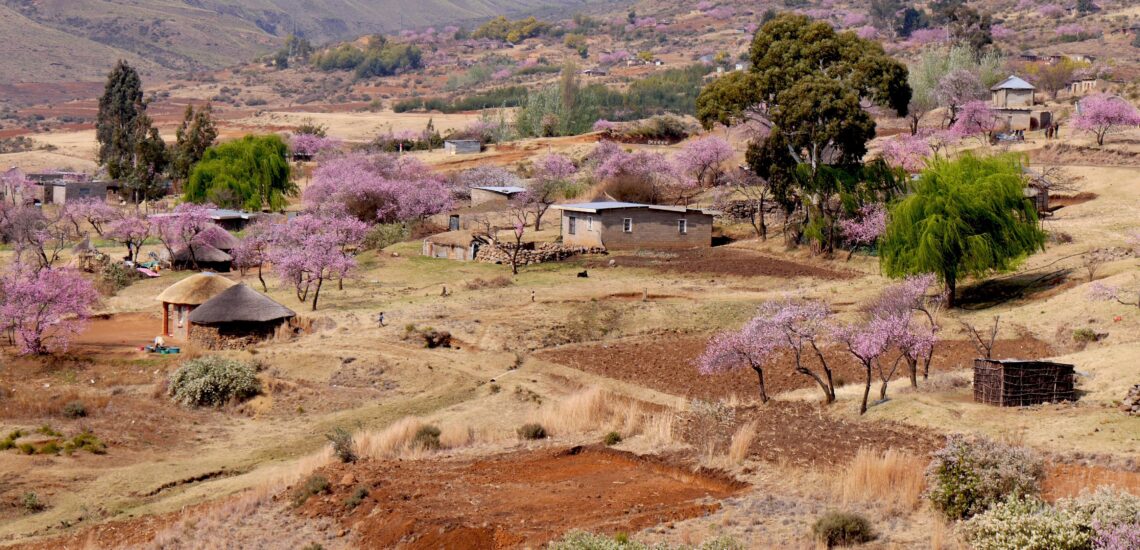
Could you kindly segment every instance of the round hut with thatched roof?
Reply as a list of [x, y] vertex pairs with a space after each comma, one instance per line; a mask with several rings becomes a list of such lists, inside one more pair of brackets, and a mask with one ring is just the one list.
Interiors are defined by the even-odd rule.
[[189, 322], [188, 317], [193, 310], [237, 283], [225, 277], [212, 272], [203, 272], [188, 277], [172, 285], [162, 292], [156, 299], [162, 303], [163, 311], [163, 335], [185, 339], [189, 337]]
[[229, 272], [232, 264], [232, 256], [210, 244], [197, 242], [189, 246], [175, 250], [172, 260], [172, 264], [175, 269], [208, 269], [220, 272]]
[[295, 316], [295, 312], [244, 284], [236, 284], [213, 297], [190, 313], [190, 340], [211, 348], [237, 347], [273, 336], [276, 330]]

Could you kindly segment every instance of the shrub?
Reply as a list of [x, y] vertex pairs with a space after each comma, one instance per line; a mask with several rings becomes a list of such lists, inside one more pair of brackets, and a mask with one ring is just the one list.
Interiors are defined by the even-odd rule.
[[1010, 496], [1006, 501], [994, 504], [990, 509], [975, 516], [963, 524], [963, 532], [967, 540], [975, 550], [1073, 550], [1089, 548], [1090, 536], [1088, 529], [1082, 526], [1078, 516], [1065, 510], [1052, 507], [1033, 497]]
[[49, 455], [57, 455], [61, 452], [61, 448], [57, 442], [51, 441], [53, 442], [48, 442], [38, 448], [36, 452], [39, 454]]
[[347, 430], [338, 426], [332, 433], [326, 435], [326, 437], [332, 444], [334, 455], [343, 462], [347, 463], [351, 463], [356, 461], [358, 457], [355, 451], [355, 444], [351, 433]]
[[73, 401], [66, 404], [62, 409], [62, 413], [65, 417], [74, 419], [79, 418], [86, 417], [88, 414], [84, 403], [80, 401]]
[[933, 507], [950, 519], [965, 519], [982, 512], [994, 504], [1013, 494], [1028, 496], [1037, 494], [1039, 481], [1044, 473], [1041, 459], [1028, 449], [1004, 445], [985, 438], [968, 439], [959, 435], [948, 436], [946, 446], [936, 452], [926, 473], [928, 489], [927, 496]]
[[551, 550], [693, 550], [742, 550], [746, 547], [731, 537], [721, 537], [706, 541], [698, 546], [670, 546], [662, 544], [651, 546], [632, 540], [625, 533], [618, 533], [613, 537], [582, 531], [571, 531], [558, 540], [551, 542], [547, 548]]
[[492, 288], [504, 288], [513, 284], [513, 280], [509, 277], [504, 275], [499, 275], [499, 276], [489, 279], [476, 278], [465, 283], [465, 287], [469, 290], [476, 290]]
[[862, 516], [854, 513], [832, 511], [824, 514], [813, 524], [812, 529], [813, 536], [824, 543], [829, 547], [836, 546], [845, 546], [861, 544], [874, 539], [875, 535], [868, 520]]
[[24, 494], [21, 500], [21, 503], [24, 509], [28, 513], [36, 513], [45, 510], [47, 506], [40, 500], [35, 492], [29, 492]]
[[1075, 499], [1062, 499], [1058, 501], [1057, 506], [1066, 510], [1078, 518], [1082, 524], [1097, 531], [1117, 526], [1132, 525], [1135, 532], [1140, 532], [1140, 498], [1127, 492], [1115, 488], [1100, 486], [1095, 492], [1083, 494]]
[[71, 454], [76, 451], [86, 451], [91, 453], [100, 455], [106, 453], [106, 445], [97, 437], [93, 433], [86, 431], [75, 436], [70, 440], [64, 443], [63, 450], [66, 454]]
[[293, 506], [298, 507], [305, 503], [310, 497], [319, 494], [326, 494], [331, 492], [331, 485], [327, 478], [318, 474], [315, 474], [306, 479], [306, 481], [294, 491], [293, 498]]
[[26, 455], [30, 455], [36, 453], [36, 448], [29, 443], [18, 444], [18, 448], [20, 452]]
[[366, 250], [379, 250], [406, 240], [410, 237], [411, 233], [407, 225], [403, 223], [389, 223], [387, 224], [378, 224], [372, 227], [366, 234], [362, 243], [362, 248]]
[[521, 439], [534, 440], [543, 439], [547, 437], [547, 433], [545, 429], [541, 424], [533, 423], [528, 423], [518, 428], [517, 433]]
[[100, 271], [97, 284], [97, 288], [103, 293], [107, 295], [112, 295], [118, 291], [131, 285], [136, 279], [136, 272], [122, 264], [116, 262], [112, 262], [105, 265]]
[[369, 491], [367, 487], [363, 486], [357, 486], [350, 496], [345, 501], [345, 507], [350, 510], [354, 509], [362, 503], [365, 498], [369, 495]]
[[261, 392], [260, 384], [253, 367], [237, 361], [218, 356], [203, 356], [186, 362], [171, 376], [168, 393], [175, 401], [190, 406], [213, 406], [218, 407], [228, 402], [244, 400]]
[[416, 432], [411, 442], [412, 449], [432, 450], [431, 451], [437, 450], [441, 447], [440, 440], [441, 431], [438, 427], [431, 425], [426, 425], [419, 428]]
[[619, 433], [615, 431], [611, 431], [605, 435], [603, 441], [605, 445], [610, 446], [616, 445], [622, 441], [622, 437]]
[[1098, 336], [1092, 329], [1085, 327], [1073, 330], [1073, 340], [1078, 343], [1090, 343], [1098, 340]]
[[57, 437], [61, 437], [62, 433], [59, 432], [47, 424], [45, 424], [36, 430], [38, 433], [49, 436]]

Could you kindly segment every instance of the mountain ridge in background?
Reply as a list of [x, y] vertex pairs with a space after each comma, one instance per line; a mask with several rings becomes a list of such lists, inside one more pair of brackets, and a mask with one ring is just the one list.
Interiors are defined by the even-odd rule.
[[273, 50], [294, 30], [317, 44], [378, 32], [392, 32], [404, 28], [472, 22], [499, 15], [518, 16], [542, 11], [583, 9], [603, 2], [597, 0], [359, 0], [0, 0], [0, 35], [11, 37], [0, 48], [0, 79], [10, 83], [100, 80], [119, 57], [137, 66], [144, 77], [163, 77], [176, 73], [220, 68], [240, 63]]

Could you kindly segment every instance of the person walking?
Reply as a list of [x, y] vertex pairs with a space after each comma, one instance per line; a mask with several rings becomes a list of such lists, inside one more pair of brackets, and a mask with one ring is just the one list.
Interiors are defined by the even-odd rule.
[[381, 311], [377, 316], [378, 327], [382, 329], [385, 325], [385, 312]]

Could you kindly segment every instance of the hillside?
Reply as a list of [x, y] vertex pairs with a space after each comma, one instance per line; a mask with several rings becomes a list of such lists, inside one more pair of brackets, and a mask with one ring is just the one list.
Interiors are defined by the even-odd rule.
[[159, 77], [175, 72], [223, 67], [242, 62], [276, 47], [294, 29], [317, 43], [367, 34], [420, 26], [467, 22], [502, 14], [516, 14], [598, 3], [593, 1], [545, 0], [428, 0], [412, 3], [389, 0], [42, 0], [3, 0], [0, 4], [0, 27], [9, 44], [20, 44], [19, 55], [5, 55], [0, 61], [0, 80], [19, 82], [49, 82], [101, 78], [118, 57], [138, 62], [148, 76]]

